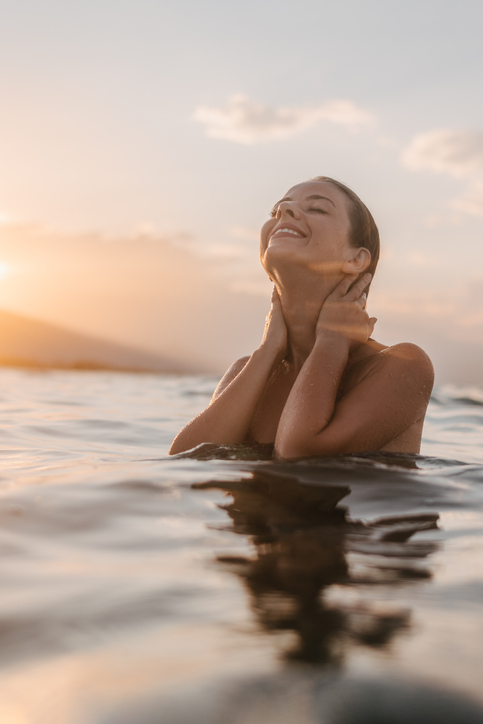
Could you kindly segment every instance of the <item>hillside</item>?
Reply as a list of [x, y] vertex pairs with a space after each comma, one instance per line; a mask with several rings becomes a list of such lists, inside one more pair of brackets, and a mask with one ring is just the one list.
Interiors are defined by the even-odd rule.
[[193, 373], [205, 371], [194, 364], [192, 365], [168, 356], [161, 356], [129, 346], [107, 341], [85, 334], [75, 332], [59, 326], [0, 309], [0, 365], [24, 367], [74, 369], [106, 369], [132, 371], [146, 371], [168, 373]]

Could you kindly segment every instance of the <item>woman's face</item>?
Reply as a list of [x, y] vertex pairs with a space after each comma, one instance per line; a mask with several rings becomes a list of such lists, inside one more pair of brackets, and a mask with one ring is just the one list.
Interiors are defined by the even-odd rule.
[[260, 253], [262, 264], [269, 274], [289, 262], [290, 266], [301, 265], [323, 274], [333, 274], [341, 271], [342, 264], [354, 255], [354, 250], [349, 241], [351, 227], [348, 210], [349, 201], [343, 192], [329, 182], [309, 181], [292, 187], [283, 198], [275, 204], [270, 219], [263, 225], [261, 233]]

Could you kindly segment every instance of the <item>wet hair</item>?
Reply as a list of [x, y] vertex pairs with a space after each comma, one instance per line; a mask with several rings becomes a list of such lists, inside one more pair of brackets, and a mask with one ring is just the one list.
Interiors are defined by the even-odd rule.
[[380, 245], [379, 232], [373, 217], [370, 211], [357, 195], [347, 186], [341, 182], [329, 177], [323, 176], [314, 177], [309, 181], [324, 182], [329, 183], [341, 190], [350, 201], [349, 210], [349, 218], [351, 226], [350, 237], [349, 241], [353, 247], [357, 248], [364, 247], [371, 253], [371, 260], [370, 264], [364, 273], [370, 272], [374, 277], [380, 254]]

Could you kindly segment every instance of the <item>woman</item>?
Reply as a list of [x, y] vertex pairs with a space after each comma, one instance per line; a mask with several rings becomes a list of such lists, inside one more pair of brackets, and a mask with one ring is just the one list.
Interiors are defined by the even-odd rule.
[[379, 237], [376, 225], [368, 209], [348, 187], [328, 177], [319, 177], [294, 186], [282, 200], [276, 203], [269, 219], [262, 228], [260, 252], [262, 264], [274, 285], [271, 310], [267, 318], [262, 343], [253, 354], [234, 363], [221, 380], [207, 409], [184, 428], [174, 440], [169, 454], [179, 453], [204, 442], [226, 444], [250, 441], [274, 444], [275, 456], [288, 459], [370, 451], [419, 453], [424, 417], [433, 385], [433, 368], [427, 355], [415, 345], [406, 343], [388, 347], [370, 338], [377, 319], [369, 317], [365, 309], [367, 294], [379, 255]]

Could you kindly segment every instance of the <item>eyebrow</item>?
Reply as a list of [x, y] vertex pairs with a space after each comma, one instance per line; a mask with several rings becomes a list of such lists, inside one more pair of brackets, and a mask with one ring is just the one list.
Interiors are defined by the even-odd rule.
[[[314, 194], [307, 197], [305, 198], [308, 200], [319, 200], [321, 199], [329, 201], [336, 209], [336, 206], [334, 202], [328, 197], [316, 194]], [[282, 199], [275, 204], [275, 206], [285, 201], [290, 201], [294, 200], [292, 198], [287, 196]]]

